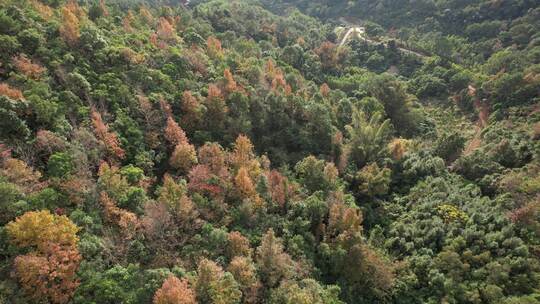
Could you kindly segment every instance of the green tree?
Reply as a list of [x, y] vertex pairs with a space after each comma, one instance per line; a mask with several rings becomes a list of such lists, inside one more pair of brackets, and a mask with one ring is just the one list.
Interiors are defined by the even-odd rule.
[[387, 154], [386, 147], [391, 134], [390, 120], [381, 121], [381, 113], [374, 113], [370, 118], [366, 118], [365, 114], [357, 109], [353, 109], [352, 124], [346, 126], [348, 137], [347, 145], [350, 150], [350, 158], [359, 168], [370, 162], [376, 161]]

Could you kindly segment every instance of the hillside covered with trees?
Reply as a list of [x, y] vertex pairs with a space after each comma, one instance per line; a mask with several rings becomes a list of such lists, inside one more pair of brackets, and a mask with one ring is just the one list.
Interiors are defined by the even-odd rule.
[[[288, 304], [401, 303], [540, 304], [540, 4], [533, 0], [438, 0], [395, 1], [379, 0], [192, 0], [0, 0], [0, 304], [138, 304]], [[338, 28], [364, 27], [366, 38], [343, 41]]]

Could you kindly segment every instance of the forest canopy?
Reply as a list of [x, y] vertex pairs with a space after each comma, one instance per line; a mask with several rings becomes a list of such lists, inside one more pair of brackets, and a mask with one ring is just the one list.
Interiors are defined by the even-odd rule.
[[121, 303], [186, 304], [280, 304], [405, 303], [540, 304], [540, 7], [536, 0], [307, 1], [303, 0], [0, 0], [0, 303], [105, 304]]

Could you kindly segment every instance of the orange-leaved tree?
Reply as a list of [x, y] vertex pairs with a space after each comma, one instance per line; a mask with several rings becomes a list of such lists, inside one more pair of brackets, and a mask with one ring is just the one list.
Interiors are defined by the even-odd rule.
[[77, 8], [76, 4], [74, 5], [65, 5], [62, 9], [62, 24], [59, 29], [60, 34], [67, 44], [73, 46], [77, 44], [79, 40], [80, 36], [80, 21], [77, 15]]
[[76, 274], [81, 258], [81, 256], [76, 247], [67, 246], [63, 246], [54, 243], [50, 243], [44, 248], [42, 253], [31, 253], [16, 257], [14, 263], [15, 273], [23, 289], [35, 300], [58, 304], [68, 303], [79, 284]]
[[207, 40], [206, 45], [207, 43], [207, 50], [209, 57], [216, 59], [218, 59], [222, 57], [223, 56], [223, 52], [221, 42], [220, 40], [214, 37], [210, 36]]
[[40, 65], [32, 62], [26, 55], [22, 54], [14, 57], [13, 56], [12, 61], [16, 69], [21, 73], [28, 77], [36, 80], [39, 79], [46, 69]]
[[181, 280], [174, 276], [169, 276], [163, 283], [160, 289], [157, 290], [154, 296], [153, 300], [153, 304], [197, 304], [195, 294], [189, 285], [186, 279], [181, 279]]
[[94, 110], [91, 114], [92, 121], [96, 137], [100, 140], [110, 154], [115, 157], [122, 159], [125, 157], [125, 151], [121, 148], [119, 140], [116, 134], [112, 132], [110, 132], [108, 126], [104, 123], [100, 113]]
[[237, 90], [237, 84], [229, 68], [228, 68], [224, 70], [225, 86], [225, 91], [229, 94]]
[[30, 253], [16, 257], [14, 261], [15, 276], [19, 281], [23, 289], [31, 298], [50, 303], [59, 304], [68, 303], [79, 283], [76, 274], [81, 258], [77, 248], [78, 238], [76, 234], [79, 228], [64, 215], [51, 214], [47, 209], [42, 211], [32, 211], [24, 214], [6, 225], [6, 231], [12, 243], [20, 247], [31, 249]]
[[165, 129], [165, 138], [174, 146], [175, 146], [181, 143], [187, 142], [188, 140], [185, 133], [181, 127], [177, 124], [171, 116], [167, 117], [167, 121]]
[[253, 182], [249, 175], [248, 171], [245, 167], [241, 167], [238, 172], [235, 178], [235, 185], [241, 199], [255, 198], [258, 194], [256, 190]]
[[199, 102], [196, 97], [192, 95], [191, 91], [184, 91], [182, 95], [182, 99], [181, 108], [183, 114], [182, 119], [182, 126], [186, 128], [189, 132], [190, 130], [194, 130], [198, 123], [200, 122], [202, 114]]
[[251, 258], [243, 256], [237, 256], [232, 259], [227, 269], [233, 276], [240, 286], [243, 296], [243, 303], [257, 303], [257, 298], [259, 289], [261, 284], [258, 279], [256, 273], [256, 268]]
[[238, 231], [233, 231], [228, 234], [228, 245], [226, 249], [227, 258], [232, 259], [237, 256], [251, 257], [251, 250], [249, 240]]
[[0, 96], [5, 96], [14, 100], [24, 100], [24, 96], [22, 92], [18, 89], [12, 87], [8, 84], [4, 83], [0, 83]]
[[234, 145], [234, 149], [230, 155], [229, 160], [233, 169], [237, 171], [242, 167], [245, 167], [251, 177], [254, 179], [260, 174], [260, 164], [256, 158], [255, 159], [254, 147], [250, 140], [247, 136], [243, 135], [239, 135], [236, 140]]
[[167, 120], [167, 125], [165, 129], [165, 136], [168, 141], [175, 146], [174, 150], [169, 160], [170, 165], [175, 168], [183, 171], [188, 172], [193, 165], [197, 163], [197, 157], [195, 147], [191, 144], [189, 142], [184, 131], [181, 128], [174, 120], [170, 115]]

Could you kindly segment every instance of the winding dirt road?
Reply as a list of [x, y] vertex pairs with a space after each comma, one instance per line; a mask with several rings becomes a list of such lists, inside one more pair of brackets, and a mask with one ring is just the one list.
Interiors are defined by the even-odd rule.
[[[347, 31], [341, 40], [338, 46], [342, 46], [344, 45], [353, 38], [355, 37], [360, 40], [373, 45], [383, 45], [384, 47], [388, 47], [388, 43], [379, 42], [374, 40], [369, 39], [365, 33], [365, 29], [364, 28], [354, 24], [352, 24], [345, 19], [340, 17], [339, 21], [346, 25]], [[417, 56], [424, 59], [429, 57], [418, 52], [400, 47], [396, 47], [400, 52]]]

